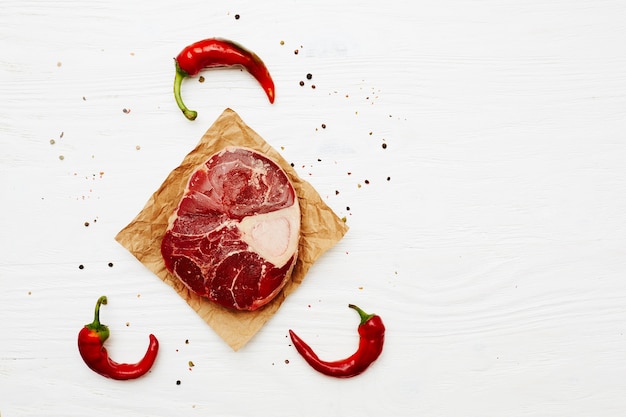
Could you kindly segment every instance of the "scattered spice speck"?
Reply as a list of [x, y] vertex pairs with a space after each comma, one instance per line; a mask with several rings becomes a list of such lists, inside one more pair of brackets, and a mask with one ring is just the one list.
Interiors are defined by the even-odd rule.
[[326, 128], [326, 124], [322, 123], [321, 125], [322, 129], [325, 129]]
[[350, 211], [350, 207], [348, 205], [346, 208], [347, 211]]
[[53, 145], [57, 142], [53, 139], [50, 139], [50, 144]]
[[383, 149], [386, 149], [387, 148], [387, 144], [385, 143], [384, 143], [381, 145]]
[[113, 262], [109, 262], [108, 265], [111, 269], [114, 265]]
[[176, 383], [176, 385], [181, 385], [181, 380], [177, 380]]
[[236, 20], [239, 20], [240, 19], [240, 15], [239, 14], [235, 14], [235, 16], [234, 16]]
[[189, 367], [193, 367], [196, 365], [192, 362], [194, 361], [189, 361], [188, 364]]
[[280, 45], [284, 45], [285, 44], [284, 40], [281, 40], [280, 43]]
[[125, 108], [121, 111], [124, 111], [122, 112], [126, 114], [130, 113], [131, 110], [126, 108]]
[[390, 181], [391, 177], [389, 176], [385, 179], [388, 181]]
[[289, 364], [289, 359], [285, 359], [284, 363], [285, 361], [285, 364]]
[[59, 136], [59, 138], [63, 138], [64, 134], [64, 132], [61, 132]]
[[294, 52], [295, 55], [298, 55], [299, 51], [298, 49], [295, 49]]
[[339, 190], [335, 190], [335, 195], [337, 195], [341, 192]]
[[300, 86], [304, 86], [305, 85], [304, 81], [300, 81], [299, 84]]
[[138, 150], [142, 149], [141, 148], [141, 146], [140, 145], [136, 145], [135, 149]]
[[370, 181], [366, 179], [365, 181], [364, 179], [364, 183], [366, 184], [370, 184]]
[[125, 324], [127, 328], [128, 327], [130, 326], [130, 322], [126, 322]]
[[83, 268], [84, 270], [84, 265], [82, 264], [81, 264], [77, 267], [82, 270]]
[[307, 79], [310, 80], [312, 79], [312, 74], [310, 73], [309, 72], [306, 76]]
[[58, 61], [60, 62], [57, 62], [57, 67], [61, 67], [62, 66], [62, 62]]
[[84, 221], [84, 226], [87, 227], [89, 227], [90, 224], [87, 220], [85, 223]]
[[66, 158], [62, 155], [59, 155], [59, 160], [63, 160]]
[[311, 84], [311, 88], [314, 89], [317, 87], [313, 84], [312, 86]]
[[205, 81], [205, 77], [203, 76], [199, 76], [198, 81], [200, 82], [198, 83], [203, 83]]

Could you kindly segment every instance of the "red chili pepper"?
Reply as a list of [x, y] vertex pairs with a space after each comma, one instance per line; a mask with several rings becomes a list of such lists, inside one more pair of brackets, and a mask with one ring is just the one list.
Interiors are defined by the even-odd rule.
[[360, 338], [358, 350], [352, 355], [346, 359], [335, 361], [327, 361], [321, 360], [311, 347], [307, 344], [291, 330], [288, 330], [292, 341], [295, 347], [302, 357], [316, 370], [326, 375], [341, 378], [346, 378], [353, 377], [360, 374], [368, 368], [381, 354], [384, 342], [385, 327], [380, 316], [373, 314], [368, 314], [353, 304], [349, 304], [349, 307], [354, 309], [359, 313], [361, 320], [358, 330]]
[[107, 350], [103, 345], [108, 338], [110, 333], [108, 327], [100, 323], [99, 316], [99, 312], [101, 304], [107, 304], [107, 300], [106, 296], [101, 296], [97, 301], [95, 309], [94, 320], [93, 322], [84, 326], [79, 333], [78, 338], [78, 346], [81, 356], [88, 367], [100, 375], [117, 380], [123, 380], [134, 379], [142, 376], [150, 370], [157, 356], [159, 344], [155, 336], [150, 334], [150, 341], [148, 349], [143, 358], [136, 364], [118, 363], [109, 358]]
[[255, 77], [265, 91], [271, 104], [274, 102], [275, 93], [274, 84], [269, 72], [262, 60], [254, 53], [234, 42], [228, 40], [216, 38], [208, 38], [194, 43], [184, 48], [175, 59], [176, 73], [174, 84], [174, 95], [178, 106], [189, 120], [194, 120], [197, 116], [197, 112], [187, 108], [182, 100], [180, 91], [182, 80], [186, 77], [196, 76], [203, 68], [232, 67], [238, 66], [242, 67]]

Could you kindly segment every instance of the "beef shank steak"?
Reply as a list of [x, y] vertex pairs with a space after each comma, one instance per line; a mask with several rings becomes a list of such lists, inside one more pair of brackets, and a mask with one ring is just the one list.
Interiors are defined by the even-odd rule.
[[243, 310], [255, 310], [271, 301], [281, 290], [289, 279], [296, 261], [300, 230], [300, 209], [294, 188], [285, 172], [271, 159], [251, 149], [240, 147], [227, 147], [212, 156], [191, 175], [179, 205], [169, 219], [169, 224], [161, 244], [161, 251], [166, 268], [192, 291], [230, 309]]

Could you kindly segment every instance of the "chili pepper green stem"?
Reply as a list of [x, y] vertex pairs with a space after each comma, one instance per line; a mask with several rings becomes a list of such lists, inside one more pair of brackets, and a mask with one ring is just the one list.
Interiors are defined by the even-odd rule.
[[187, 77], [187, 73], [180, 68], [178, 62], [176, 62], [176, 70], [174, 84], [174, 96], [177, 104], [187, 119], [191, 120], [195, 120], [197, 116], [197, 112], [193, 110], [188, 109], [184, 103], [182, 99], [181, 92], [181, 87], [183, 79]]
[[108, 300], [106, 296], [102, 296], [97, 300], [94, 312], [94, 321], [91, 323], [86, 325], [87, 328], [98, 333], [99, 336], [102, 341], [106, 340], [109, 336], [109, 328], [105, 325], [101, 324], [99, 315], [100, 311], [100, 308], [102, 304], [106, 305]]
[[353, 309], [357, 311], [361, 319], [360, 324], [364, 324], [366, 322], [376, 314], [369, 314], [365, 312], [357, 306], [353, 304], [349, 304], [348, 307]]

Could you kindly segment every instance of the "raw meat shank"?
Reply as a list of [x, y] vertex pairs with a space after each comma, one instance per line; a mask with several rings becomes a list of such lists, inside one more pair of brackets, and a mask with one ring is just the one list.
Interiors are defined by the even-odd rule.
[[271, 301], [287, 283], [296, 262], [300, 229], [300, 209], [295, 190], [286, 173], [273, 161], [259, 152], [244, 147], [227, 147], [212, 156], [191, 175], [179, 205], [170, 217], [168, 227], [161, 243], [161, 251], [166, 268], [192, 291], [230, 309], [243, 310], [256, 310]]

